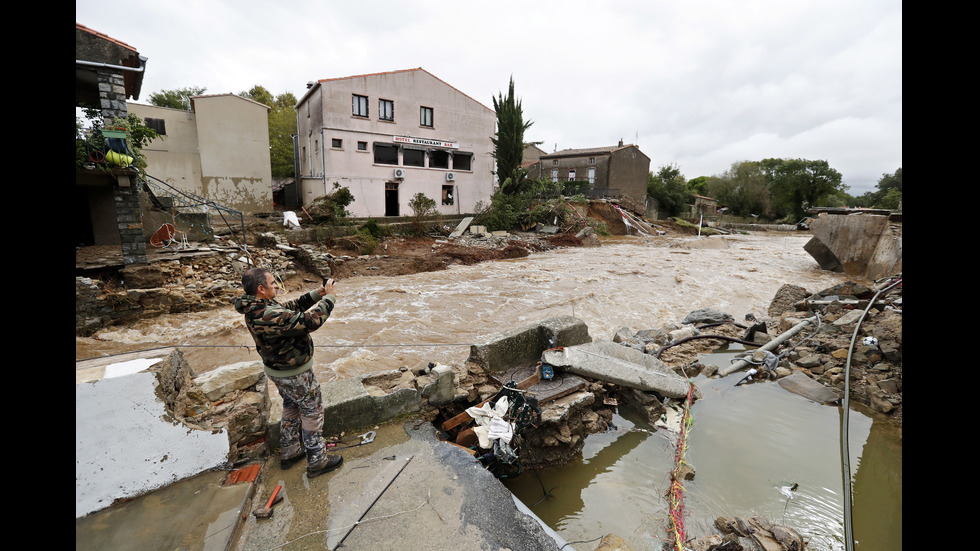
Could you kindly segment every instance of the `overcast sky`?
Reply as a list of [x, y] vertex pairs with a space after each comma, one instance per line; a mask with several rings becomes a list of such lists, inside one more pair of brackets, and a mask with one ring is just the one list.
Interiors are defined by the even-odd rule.
[[825, 160], [842, 174], [852, 196], [872, 190], [880, 177], [902, 166], [902, 4], [895, 0], [766, 0], [512, 1], [336, 1], [172, 0], [168, 2], [76, 0], [76, 22], [131, 45], [148, 58], [140, 104], [153, 92], [194, 86], [207, 88], [206, 93], [240, 93], [259, 83], [275, 95], [287, 91], [302, 97], [307, 81], [421, 67], [492, 109], [492, 98], [505, 91], [512, 75], [525, 118], [534, 122], [525, 139], [541, 142], [544, 151], [634, 143], [651, 158], [651, 171], [673, 163], [686, 178], [722, 174], [735, 162], [773, 157]]

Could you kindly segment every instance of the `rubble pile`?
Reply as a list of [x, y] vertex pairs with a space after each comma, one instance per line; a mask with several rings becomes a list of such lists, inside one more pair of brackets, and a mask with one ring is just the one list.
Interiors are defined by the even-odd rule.
[[[831, 390], [836, 395], [833, 401], [838, 403], [845, 390], [845, 370], [850, 356], [850, 398], [852, 403], [869, 407], [873, 413], [902, 424], [902, 333], [901, 286], [880, 297], [862, 321], [860, 317], [877, 291], [859, 283], [848, 282], [811, 294], [799, 286], [785, 285], [776, 293], [764, 320], [748, 314], [744, 323], [736, 323], [730, 314], [710, 309], [703, 309], [693, 312], [680, 322], [657, 329], [646, 329], [634, 332], [626, 326], [618, 330], [613, 341], [658, 357], [682, 376], [691, 377], [702, 373], [707, 376], [716, 375], [717, 367], [700, 365], [697, 356], [730, 341], [761, 347], [807, 318], [817, 318], [814, 325], [777, 349], [775, 364], [769, 369], [759, 369], [752, 381], [781, 379], [799, 373]], [[666, 412], [661, 395], [627, 388], [618, 394], [620, 400], [647, 414], [652, 423]], [[757, 351], [746, 360], [759, 366], [766, 359], [765, 353]], [[852, 351], [850, 345], [856, 329], [857, 337]]]

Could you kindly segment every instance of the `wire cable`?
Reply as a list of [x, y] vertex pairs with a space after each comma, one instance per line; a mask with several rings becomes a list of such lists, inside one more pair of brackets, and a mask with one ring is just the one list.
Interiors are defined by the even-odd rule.
[[851, 486], [851, 477], [849, 461], [848, 432], [849, 425], [850, 369], [853, 352], [860, 327], [865, 317], [877, 300], [879, 296], [902, 284], [901, 273], [891, 279], [888, 285], [878, 291], [870, 301], [857, 322], [850, 342], [844, 376], [845, 386], [842, 404], [841, 452], [844, 501], [844, 540], [847, 551], [853, 551], [854, 545], [851, 509], [852, 505]]

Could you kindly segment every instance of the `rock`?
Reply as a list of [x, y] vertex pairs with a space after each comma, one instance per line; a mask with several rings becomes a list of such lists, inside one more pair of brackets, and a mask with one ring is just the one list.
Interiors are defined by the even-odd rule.
[[779, 544], [786, 550], [797, 550], [802, 551], [805, 547], [805, 543], [802, 536], [795, 530], [789, 527], [780, 525], [772, 525], [770, 531]]
[[217, 368], [194, 378], [194, 382], [209, 400], [216, 401], [225, 395], [237, 390], [243, 390], [253, 386], [265, 377], [264, 371], [261, 362], [253, 361], [246, 361]]
[[721, 323], [734, 321], [733, 316], [725, 312], [709, 308], [701, 308], [690, 313], [680, 322], [683, 324], [710, 323]]
[[635, 337], [636, 338], [647, 345], [652, 344], [659, 346], [663, 346], [669, 343], [669, 337], [662, 331], [654, 329], [644, 329], [636, 332]]
[[698, 330], [693, 327], [687, 327], [685, 328], [679, 329], [672, 331], [668, 334], [670, 338], [670, 343], [675, 343], [681, 340], [690, 338], [695, 336], [699, 334]]
[[778, 384], [783, 388], [791, 392], [798, 394], [818, 403], [825, 404], [833, 403], [839, 401], [841, 397], [839, 393], [835, 390], [828, 388], [800, 372], [797, 372], [789, 376], [779, 379]]
[[620, 537], [614, 534], [608, 534], [601, 539], [598, 546], [596, 547], [595, 551], [632, 551], [632, 548], [627, 543], [627, 542]]
[[633, 344], [637, 344], [639, 341], [634, 337], [633, 333], [629, 328], [624, 326], [618, 329], [613, 337], [613, 342], [625, 344], [629, 345]]
[[595, 234], [595, 230], [590, 226], [586, 226], [575, 236], [581, 241], [583, 246], [588, 247], [597, 247], [601, 246], [601, 242]]
[[802, 287], [787, 284], [780, 287], [770, 304], [768, 311], [768, 315], [772, 317], [776, 317], [780, 316], [785, 312], [794, 310], [794, 304], [808, 297], [809, 293]]

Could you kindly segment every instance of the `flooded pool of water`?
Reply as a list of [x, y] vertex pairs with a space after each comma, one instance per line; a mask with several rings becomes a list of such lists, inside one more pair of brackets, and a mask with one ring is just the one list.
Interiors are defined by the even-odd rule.
[[[694, 425], [689, 434], [686, 459], [696, 470], [695, 480], [685, 482], [685, 527], [689, 537], [718, 532], [712, 524], [718, 516], [762, 516], [798, 530], [808, 541], [810, 551], [844, 550], [842, 471], [840, 449], [841, 409], [833, 406], [823, 406], [786, 391], [773, 382], [761, 382], [734, 386], [746, 373], [739, 372], [720, 379], [695, 378], [695, 383], [704, 395], [693, 406]], [[676, 436], [663, 429], [657, 430], [625, 409], [614, 417], [615, 430], [587, 437], [582, 459], [562, 468], [525, 472], [518, 478], [505, 480], [505, 484], [543, 520], [569, 542], [585, 542], [612, 532], [624, 538], [637, 551], [659, 551], [666, 536], [670, 474], [674, 466]], [[901, 461], [901, 437], [887, 427], [879, 426], [869, 417], [853, 410], [849, 416], [848, 438], [854, 492], [853, 527], [858, 551], [900, 550], [902, 538]], [[704, 363], [727, 364], [735, 352], [707, 355]]]

